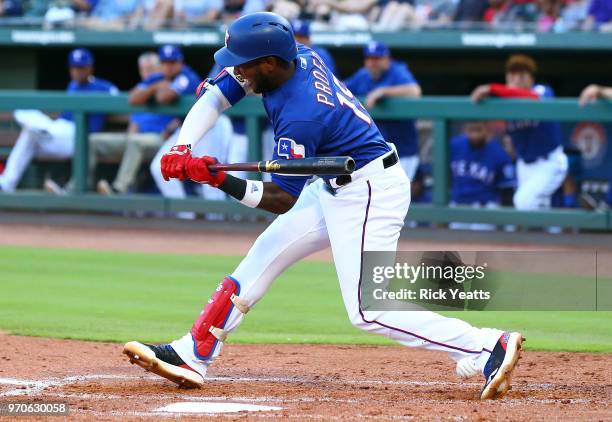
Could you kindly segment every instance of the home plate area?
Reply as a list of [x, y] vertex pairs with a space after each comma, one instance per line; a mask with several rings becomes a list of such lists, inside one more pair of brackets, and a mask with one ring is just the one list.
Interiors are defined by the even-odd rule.
[[[612, 373], [612, 357], [608, 354], [588, 354], [525, 352], [514, 377], [513, 388], [504, 399], [484, 402], [478, 401], [481, 379], [461, 382], [454, 377], [454, 364], [445, 355], [396, 347], [317, 345], [227, 345], [222, 355], [210, 370], [210, 376], [203, 388], [195, 390], [178, 389], [174, 384], [130, 364], [121, 353], [122, 345], [0, 335], [3, 347], [0, 351], [0, 403], [19, 402], [62, 402], [69, 405], [70, 418], [85, 420], [134, 420], [168, 418], [228, 419], [255, 420], [270, 419], [319, 420], [360, 419], [393, 420], [434, 419], [439, 420], [509, 419], [514, 420], [610, 420], [612, 413], [611, 383]], [[32, 361], [32, 354], [23, 355], [24, 350], [37, 350], [37, 359]]]

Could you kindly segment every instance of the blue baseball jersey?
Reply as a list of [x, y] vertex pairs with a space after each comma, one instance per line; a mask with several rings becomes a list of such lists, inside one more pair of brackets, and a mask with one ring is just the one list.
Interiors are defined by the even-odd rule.
[[452, 184], [451, 193], [451, 200], [458, 204], [470, 204], [478, 203], [483, 205], [490, 202], [499, 202], [498, 188], [514, 186], [515, 177], [514, 164], [509, 156], [496, 140], [491, 140], [480, 148], [473, 147], [465, 135], [461, 134], [451, 139], [451, 180]]
[[[161, 133], [174, 118], [173, 116], [160, 114], [144, 112], [145, 113], [133, 113], [130, 117], [130, 122], [137, 124], [140, 133]], [[154, 73], [145, 79], [137, 85], [137, 88], [144, 89], [164, 79], [164, 75], [161, 73]]]
[[[527, 163], [531, 163], [542, 157], [545, 157], [562, 143], [562, 134], [559, 122], [531, 120], [513, 120], [507, 122], [507, 131], [512, 139], [518, 157]], [[554, 98], [554, 93], [550, 87], [542, 85], [535, 85], [532, 91], [542, 98]]]
[[607, 199], [607, 203], [612, 206], [612, 173], [609, 178], [608, 184]]
[[[347, 88], [356, 95], [364, 96], [378, 88], [384, 87], [411, 84], [419, 84], [416, 80], [405, 63], [392, 61], [388, 70], [377, 80], [372, 79], [369, 73], [365, 67], [360, 69], [345, 81]], [[405, 120], [388, 120], [378, 121], [377, 125], [386, 140], [395, 144], [399, 156], [404, 157], [418, 154], [418, 136], [414, 120], [407, 119]]]
[[[291, 79], [278, 88], [263, 95], [263, 103], [274, 130], [275, 140], [274, 159], [286, 159], [322, 156], [350, 156], [355, 160], [357, 170], [374, 159], [383, 155], [391, 150], [367, 111], [341, 81], [336, 78], [317, 54], [308, 47], [298, 44], [298, 53], [295, 63], [295, 71]], [[218, 87], [229, 103], [234, 105], [250, 92], [247, 83], [235, 75], [232, 68], [227, 68], [210, 83]], [[309, 177], [272, 174], [272, 181], [297, 198]]]
[[[176, 116], [154, 113], [135, 113], [131, 115], [130, 121], [138, 124], [140, 133], [150, 132], [161, 133]], [[170, 83], [170, 87], [179, 95], [189, 95], [195, 93], [199, 83], [199, 77], [189, 66], [183, 65], [181, 70]], [[152, 74], [140, 83], [137, 87], [143, 89], [163, 79], [164, 75], [160, 72]]]
[[[108, 81], [91, 76], [86, 83], [79, 85], [75, 81], [71, 80], [67, 88], [67, 91], [69, 95], [87, 92], [105, 92], [114, 95], [120, 94], [118, 88], [110, 82]], [[101, 114], [87, 113], [88, 129], [89, 132], [99, 132], [104, 128], [105, 122], [105, 115]], [[73, 121], [72, 112], [63, 112], [59, 117], [66, 120]]]
[[183, 64], [181, 70], [175, 77], [171, 82], [170, 88], [174, 90], [177, 94], [182, 95], [188, 94], [193, 95], [198, 87], [200, 80], [200, 78], [196, 72], [187, 65]]
[[319, 57], [323, 60], [330, 72], [334, 74], [336, 73], [336, 67], [335, 62], [331, 54], [328, 50], [323, 47], [315, 45], [310, 46], [310, 48], [317, 53]]

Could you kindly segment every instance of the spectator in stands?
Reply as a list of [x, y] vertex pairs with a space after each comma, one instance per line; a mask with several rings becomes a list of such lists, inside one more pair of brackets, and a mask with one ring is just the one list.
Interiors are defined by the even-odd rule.
[[[10, 192], [15, 190], [25, 170], [33, 158], [42, 156], [63, 159], [67, 159], [73, 156], [75, 143], [75, 126], [71, 112], [64, 112], [55, 120], [37, 110], [17, 110], [14, 114], [16, 121], [22, 126], [22, 130], [9, 156], [4, 173], [0, 177], [0, 190]], [[68, 59], [70, 76], [71, 80], [67, 90], [68, 94], [75, 95], [82, 93], [101, 92], [116, 95], [120, 91], [110, 82], [93, 76], [94, 57], [87, 49], [79, 48], [70, 52]], [[87, 114], [88, 130], [92, 133], [101, 131], [105, 124], [105, 116], [101, 114]]]
[[505, 29], [509, 30], [516, 29], [520, 29], [524, 23], [532, 24], [537, 21], [539, 11], [533, 0], [489, 0], [490, 6], [485, 13], [484, 20], [490, 24], [492, 28], [500, 30]]
[[[99, 193], [108, 195], [127, 193], [136, 178], [137, 172], [143, 162], [153, 158], [165, 140], [169, 138], [180, 125], [180, 120], [174, 116], [162, 115], [155, 113], [136, 113], [131, 116], [128, 134], [122, 135], [121, 140], [127, 144], [117, 175], [112, 184], [102, 179], [98, 184], [97, 189]], [[193, 70], [185, 64], [182, 52], [178, 47], [171, 45], [165, 45], [160, 48], [158, 53], [162, 72], [153, 72], [146, 77], [147, 70], [143, 71], [143, 65], [150, 66], [151, 55], [147, 56], [150, 63], [145, 64], [139, 61], [140, 75], [145, 76], [142, 81], [130, 91], [129, 100], [130, 105], [144, 105], [151, 102], [159, 104], [171, 104], [177, 101], [181, 95], [193, 95], [199, 83], [199, 78]]]
[[47, 10], [44, 17], [44, 26], [47, 28], [51, 28], [56, 26], [60, 26], [64, 24], [73, 23], [75, 18], [87, 16], [92, 11], [98, 0], [70, 0], [66, 2], [54, 2]]
[[189, 27], [209, 24], [214, 22], [220, 17], [223, 6], [223, 0], [173, 0], [173, 25], [177, 27]]
[[428, 28], [445, 27], [452, 22], [457, 6], [457, 0], [415, 0], [414, 5], [415, 6], [416, 22], [416, 26], [427, 26]]
[[567, 0], [565, 5], [562, 9], [559, 17], [555, 23], [554, 28], [554, 32], [562, 32], [576, 30], [582, 27], [588, 15], [588, 11], [590, 4], [590, 0]]
[[562, 5], [561, 0], [537, 0], [537, 4], [539, 12], [537, 20], [537, 30], [540, 32], [547, 32], [551, 30], [559, 17]]
[[[514, 165], [510, 157], [504, 150], [499, 141], [490, 137], [486, 121], [471, 121], [465, 123], [463, 133], [453, 138], [450, 143], [451, 181], [451, 206], [459, 205], [480, 208], [497, 208], [500, 204], [500, 189], [513, 189], [515, 182]], [[459, 229], [482, 230], [492, 230], [496, 226], [488, 224], [451, 223], [450, 228]]]
[[[603, 86], [595, 84], [592, 84], [583, 89], [580, 95], [579, 100], [579, 105], [583, 107], [590, 103], [594, 102], [599, 99], [609, 100], [608, 101], [612, 100], [612, 87]], [[611, 168], [608, 185], [607, 201], [610, 206], [612, 206], [612, 170]]]
[[310, 22], [303, 20], [293, 20], [291, 22], [295, 37], [296, 42], [303, 44], [312, 48], [321, 58], [331, 72], [335, 74], [336, 70], [335, 62], [332, 56], [327, 49], [316, 45], [312, 45], [310, 38]]
[[130, 21], [138, 6], [139, 0], [99, 0], [91, 12], [91, 16], [87, 21], [85, 25], [92, 29], [103, 30], [124, 30]]
[[597, 29], [605, 32], [612, 31], [612, 1], [608, 0], [592, 0], [588, 12], [588, 16], [585, 25], [585, 29], [589, 30], [593, 29]]
[[130, 17], [128, 24], [128, 29], [137, 29], [141, 28], [151, 30], [157, 29], [165, 25], [168, 12], [160, 9], [162, 6], [160, 2], [156, 0], [139, 0], [136, 8], [134, 12]]
[[[405, 63], [392, 60], [388, 47], [383, 43], [372, 41], [364, 47], [364, 67], [359, 70], [345, 81], [347, 88], [355, 95], [366, 95], [365, 106], [369, 109], [373, 107], [381, 100], [386, 97], [406, 97], [417, 98], [421, 96], [421, 88]], [[414, 120], [386, 120], [377, 122], [377, 126], [387, 141], [395, 144], [401, 164], [409, 178], [413, 178], [419, 163], [418, 146], [418, 135]]]
[[382, 31], [397, 31], [415, 22], [416, 18], [415, 11], [411, 1], [405, 0], [346, 0], [342, 1], [328, 0], [311, 0], [309, 4], [319, 7], [327, 7], [336, 12], [337, 16], [333, 19], [335, 28], [346, 30], [353, 29], [367, 29], [371, 25], [373, 30]]
[[224, 0], [224, 6], [221, 17], [222, 21], [228, 23], [243, 15], [258, 12], [265, 11], [269, 2], [266, 0]]
[[[545, 122], [534, 120], [507, 121], [507, 130], [512, 139], [517, 156], [517, 190], [514, 195], [513, 201], [516, 208], [522, 210], [532, 210], [549, 208], [551, 196], [561, 185], [567, 173], [568, 161], [563, 151], [560, 124], [556, 122]], [[535, 85], [535, 77], [537, 69], [535, 61], [529, 57], [521, 54], [511, 56], [506, 63], [506, 85], [496, 83], [478, 86], [472, 93], [473, 102], [478, 102], [488, 96], [495, 96], [509, 98], [524, 98], [536, 100], [550, 98], [554, 96], [551, 88], [544, 85]]]
[[453, 20], [463, 24], [462, 26], [469, 26], [475, 22], [479, 22], [483, 21], [484, 15], [489, 5], [487, 0], [460, 0], [454, 15]]
[[22, 16], [23, 12], [23, 5], [21, 0], [0, 0], [0, 17], [15, 17]]

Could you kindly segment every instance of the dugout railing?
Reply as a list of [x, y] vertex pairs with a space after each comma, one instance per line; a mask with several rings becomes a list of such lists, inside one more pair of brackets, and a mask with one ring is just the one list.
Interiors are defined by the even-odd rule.
[[[371, 111], [374, 118], [410, 118], [427, 119], [433, 122], [433, 150], [432, 154], [433, 190], [433, 201], [431, 205], [412, 204], [406, 220], [435, 223], [462, 222], [475, 222], [497, 224], [512, 224], [531, 227], [557, 226], [581, 229], [612, 230], [612, 213], [608, 211], [571, 210], [519, 211], [512, 208], [480, 209], [465, 207], [449, 207], [449, 122], [453, 120], [482, 119], [513, 119], [612, 122], [612, 102], [600, 102], [579, 109], [576, 98], [564, 98], [542, 101], [489, 99], [480, 104], [473, 104], [469, 98], [436, 96], [414, 100], [404, 99], [389, 99]], [[112, 96], [96, 94], [68, 95], [64, 92], [52, 91], [0, 91], [0, 112], [27, 108], [48, 111], [73, 111], [76, 125], [76, 143], [72, 169], [75, 179], [75, 192], [65, 196], [56, 196], [32, 191], [0, 194], [0, 209], [88, 211], [99, 212], [126, 211], [149, 211], [176, 212], [180, 211], [217, 212], [248, 215], [264, 213], [243, 206], [234, 201], [210, 201], [192, 198], [180, 200], [151, 195], [131, 195], [107, 197], [87, 192], [88, 147], [85, 112], [97, 112], [118, 114], [147, 111], [174, 114], [186, 114], [193, 102], [193, 98], [183, 98], [173, 106], [134, 107], [127, 104], [127, 95]], [[254, 160], [260, 159], [262, 120], [266, 115], [260, 99], [247, 98], [226, 112], [229, 116], [244, 117], [249, 141], [249, 159]]]

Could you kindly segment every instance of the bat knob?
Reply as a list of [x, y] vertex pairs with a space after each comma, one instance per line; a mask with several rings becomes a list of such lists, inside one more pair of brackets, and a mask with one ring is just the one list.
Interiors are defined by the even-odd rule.
[[349, 174], [353, 172], [355, 170], [356, 164], [353, 158], [351, 157], [346, 157], [345, 163], [345, 167], [347, 174]]

